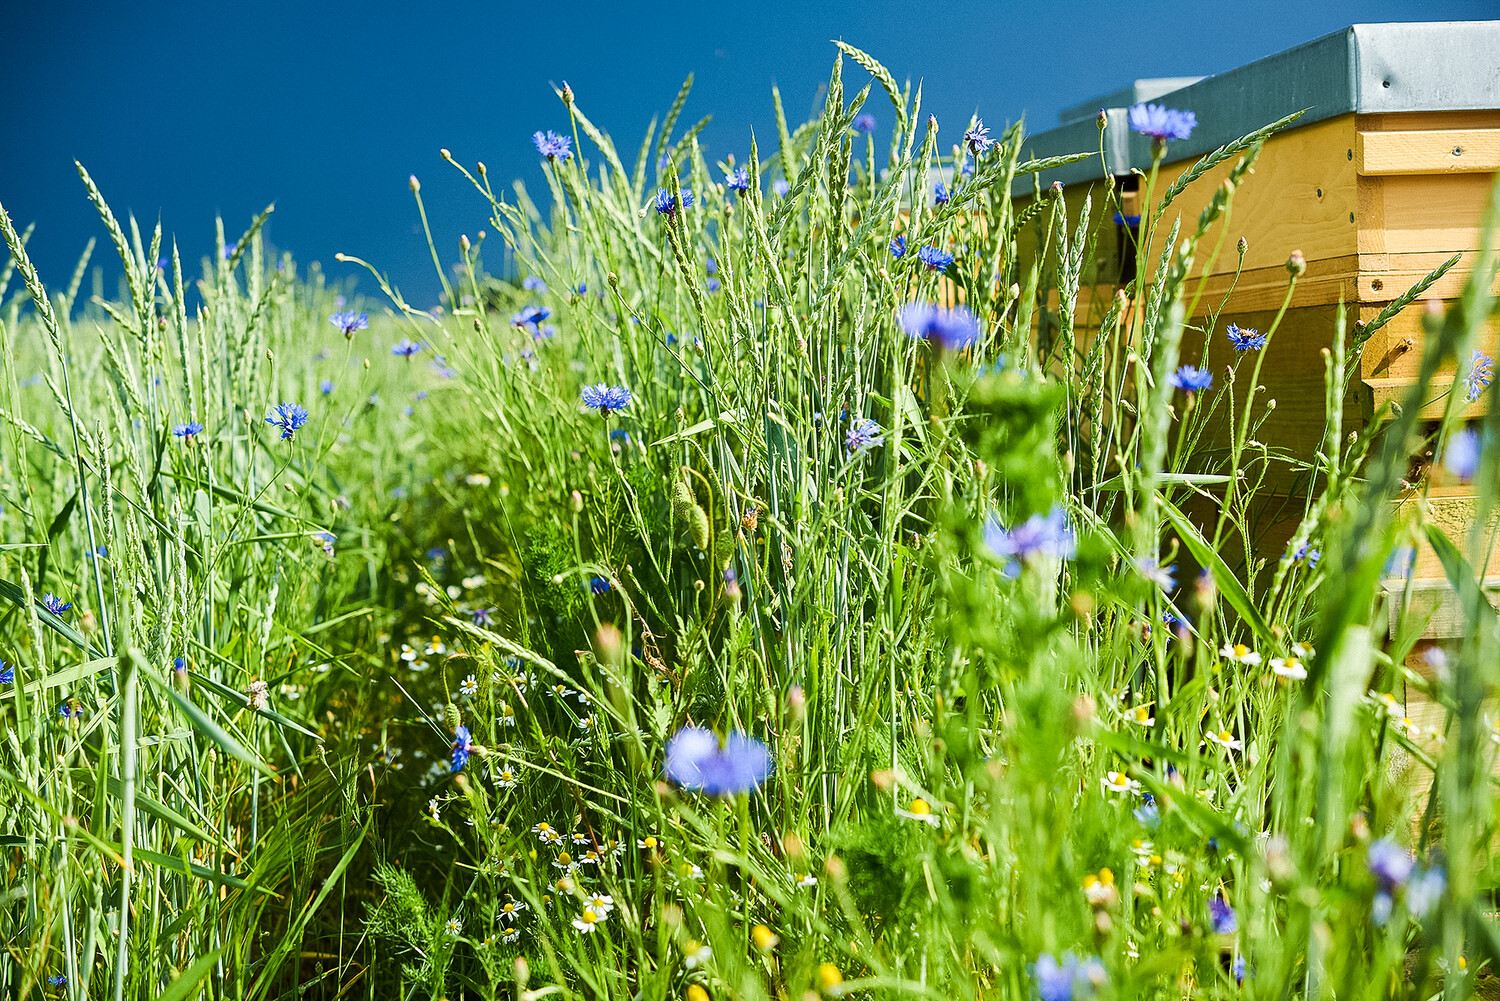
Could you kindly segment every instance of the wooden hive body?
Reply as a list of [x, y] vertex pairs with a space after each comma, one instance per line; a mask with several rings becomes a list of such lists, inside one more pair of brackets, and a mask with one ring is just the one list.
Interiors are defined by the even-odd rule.
[[[1265, 483], [1275, 495], [1295, 496], [1307, 487], [1305, 469], [1325, 437], [1324, 350], [1333, 344], [1340, 307], [1345, 311], [1347, 345], [1382, 310], [1455, 253], [1461, 260], [1424, 295], [1451, 302], [1462, 289], [1481, 239], [1480, 223], [1500, 159], [1500, 22], [1358, 25], [1240, 68], [1173, 88], [1151, 80], [1064, 112], [1062, 127], [1028, 138], [1023, 159], [1102, 148], [1101, 156], [1038, 177], [1039, 190], [1062, 180], [1068, 218], [1075, 227], [1086, 198], [1104, 229], [1076, 311], [1079, 342], [1089, 341], [1117, 291], [1133, 276], [1145, 288], [1174, 220], [1188, 233], [1235, 162], [1234, 157], [1197, 179], [1167, 210], [1139, 275], [1125, 217], [1143, 214], [1144, 174], [1151, 169], [1151, 141], [1128, 130], [1128, 101], [1149, 100], [1196, 113], [1199, 124], [1190, 140], [1171, 143], [1154, 188], [1154, 200], [1206, 152], [1302, 109], [1298, 123], [1267, 140], [1251, 175], [1236, 190], [1230, 215], [1211, 229], [1194, 270], [1202, 273], [1213, 246], [1220, 246], [1182, 345], [1183, 361], [1208, 367], [1222, 387], [1234, 353], [1223, 330], [1227, 322], [1267, 331], [1286, 297], [1290, 252], [1300, 251], [1308, 263], [1263, 362], [1260, 383], [1276, 404], [1255, 438], [1291, 461], [1270, 464]], [[1369, 337], [1343, 409], [1344, 432], [1365, 426], [1386, 402], [1400, 400], [1415, 381], [1423, 351], [1422, 308], [1418, 303]], [[1473, 494], [1465, 487], [1440, 487], [1428, 499], [1433, 516], [1459, 534], [1467, 531]], [[1443, 571], [1430, 549], [1416, 555], [1413, 590], [1441, 602]], [[1421, 417], [1437, 421], [1455, 370], [1451, 359], [1430, 390]], [[1259, 543], [1261, 554], [1277, 560], [1295, 522], [1271, 527]], [[1500, 353], [1500, 324], [1493, 317], [1479, 347], [1493, 357]], [[1238, 413], [1251, 389], [1247, 365], [1233, 385]], [[1035, 254], [1036, 226], [1023, 235], [1022, 255]], [[1477, 418], [1490, 393], [1461, 411]], [[1234, 245], [1242, 236], [1247, 244], [1242, 260]], [[1108, 123], [1102, 134], [1096, 120], [1101, 110]]]

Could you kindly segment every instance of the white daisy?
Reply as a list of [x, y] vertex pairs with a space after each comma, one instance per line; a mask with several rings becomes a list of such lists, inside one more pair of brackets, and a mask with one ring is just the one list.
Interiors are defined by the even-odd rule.
[[518, 917], [521, 912], [525, 910], [527, 906], [524, 901], [516, 901], [507, 897], [505, 902], [500, 906], [498, 915], [501, 920], [509, 922], [514, 922]]
[[1228, 750], [1243, 750], [1243, 742], [1226, 729], [1218, 732], [1208, 731], [1205, 735], [1208, 740]]
[[1304, 680], [1307, 676], [1306, 668], [1297, 657], [1288, 658], [1274, 658], [1269, 662], [1272, 670], [1277, 676], [1292, 680]]
[[1155, 720], [1154, 716], [1150, 712], [1150, 703], [1135, 707], [1127, 713], [1126, 718], [1128, 722], [1146, 727], [1154, 726]]
[[606, 917], [614, 908], [614, 902], [611, 896], [604, 894], [595, 894], [584, 899], [584, 906], [598, 914], [600, 918]]
[[585, 934], [592, 934], [604, 916], [590, 909], [585, 908], [580, 917], [574, 919], [571, 923], [574, 928]]
[[502, 725], [510, 726], [515, 724], [515, 716], [511, 706], [507, 703], [502, 703], [499, 708], [497, 721]]
[[688, 969], [694, 969], [707, 963], [712, 957], [712, 949], [706, 945], [701, 945], [695, 941], [689, 941], [684, 949], [684, 966]]
[[816, 877], [809, 873], [800, 877], [797, 881], [797, 886], [802, 887], [810, 887], [816, 885], [818, 881]]
[[1110, 770], [1100, 781], [1105, 792], [1126, 793], [1140, 792], [1141, 784], [1124, 773]]
[[472, 697], [478, 693], [478, 685], [475, 675], [469, 674], [462, 682], [460, 686], [461, 695]]
[[498, 773], [497, 782], [497, 786], [502, 789], [513, 788], [519, 783], [515, 772], [508, 768], [504, 768]]
[[508, 944], [517, 942], [521, 936], [521, 931], [519, 927], [514, 927], [503, 933], [501, 937], [501, 941]]
[[1251, 666], [1260, 665], [1262, 656], [1243, 644], [1227, 644], [1220, 650], [1221, 654], [1234, 663]]
[[462, 929], [462, 923], [458, 918], [453, 917], [448, 919], [445, 925], [446, 933], [451, 937], [457, 937], [460, 933]]

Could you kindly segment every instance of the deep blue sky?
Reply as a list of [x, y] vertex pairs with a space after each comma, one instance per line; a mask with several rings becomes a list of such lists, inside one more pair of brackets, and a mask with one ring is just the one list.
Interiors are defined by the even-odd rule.
[[[1495, 14], [1494, 0], [1334, 0], [1289, 2], [1146, 0], [1126, 4], [1005, 2], [639, 3], [580, 0], [563, 4], [285, 0], [122, 3], [0, 0], [0, 201], [19, 225], [38, 224], [30, 247], [46, 282], [62, 287], [89, 235], [101, 237], [96, 262], [113, 252], [72, 168], [75, 157], [87, 166], [119, 216], [133, 211], [147, 230], [159, 215], [191, 261], [211, 250], [216, 211], [236, 235], [267, 202], [278, 205], [269, 232], [275, 243], [339, 278], [356, 272], [332, 259], [339, 250], [366, 258], [391, 273], [413, 304], [430, 305], [438, 288], [407, 187], [408, 174], [418, 174], [442, 253], [454, 256], [458, 233], [483, 227], [486, 206], [436, 151], [445, 145], [465, 164], [482, 158], [499, 188], [518, 175], [538, 197], [546, 192], [529, 135], [567, 122], [548, 83], [569, 81], [584, 111], [631, 157], [652, 114], [665, 111], [688, 71], [697, 75], [683, 123], [715, 115], [702, 140], [711, 159], [745, 151], [753, 127], [764, 150], [775, 143], [769, 86], [779, 84], [791, 118], [806, 117], [836, 53], [829, 40], [839, 36], [880, 58], [898, 78], [925, 79], [925, 102], [952, 141], [975, 109], [994, 127], [1024, 115], [1033, 131], [1055, 124], [1057, 110], [1142, 77], [1217, 73], [1355, 22], [1484, 18]], [[878, 89], [869, 106], [889, 129], [892, 111]]]

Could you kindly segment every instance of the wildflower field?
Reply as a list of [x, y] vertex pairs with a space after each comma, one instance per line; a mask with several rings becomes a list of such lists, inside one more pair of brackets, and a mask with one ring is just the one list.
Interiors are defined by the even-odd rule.
[[[1151, 282], [1101, 288], [1090, 262], [1122, 207], [1114, 196], [1085, 206], [1036, 179], [1051, 163], [1021, 159], [1021, 129], [936, 121], [873, 57], [841, 43], [822, 113], [778, 129], [713, 162], [679, 121], [688, 89], [639, 145], [620, 149], [567, 86], [533, 140], [550, 189], [539, 198], [490, 175], [473, 150], [441, 155], [474, 183], [473, 226], [457, 246], [431, 249], [446, 292], [439, 309], [416, 309], [372, 262], [341, 258], [369, 297], [265, 246], [259, 218], [206, 261], [183, 261], [170, 236], [115, 216], [83, 168], [78, 173], [126, 274], [117, 300], [83, 295], [83, 275], [37, 275], [16, 226], [0, 212], [11, 261], [0, 276], [0, 659], [0, 996], [19, 999], [666, 998], [1453, 998], [1491, 991], [1498, 960], [1494, 687], [1500, 679], [1500, 628], [1484, 590], [1500, 473], [1500, 410], [1465, 423], [1462, 406], [1495, 395], [1482, 339], [1498, 268], [1493, 250], [1474, 255], [1461, 299], [1423, 306], [1423, 283], [1389, 309], [1426, 310], [1421, 384], [1355, 431], [1341, 422], [1368, 324], [1326, 331], [1323, 443], [1315, 455], [1278, 455], [1255, 438], [1278, 389], [1258, 389], [1279, 333], [1202, 304], [1204, 264], [1237, 254], [1232, 206], [1274, 124], [1220, 149], [1172, 185], [1149, 173], [1131, 250]], [[1402, 601], [1402, 575], [1416, 546], [1436, 550], [1465, 617], [1461, 639], [1432, 645]], [[1290, 544], [1267, 551], [1259, 522], [1274, 465], [1301, 473]], [[1455, 538], [1427, 522], [1428, 489], [1458, 482], [1477, 493], [1475, 528]], [[1140, 106], [1129, 115], [1162, 160], [1196, 126], [1191, 110]], [[1171, 224], [1173, 201], [1218, 163], [1232, 168], [1199, 218]], [[1287, 303], [1305, 266], [1288, 245]], [[1417, 695], [1435, 711], [1415, 723], [1405, 704]]]

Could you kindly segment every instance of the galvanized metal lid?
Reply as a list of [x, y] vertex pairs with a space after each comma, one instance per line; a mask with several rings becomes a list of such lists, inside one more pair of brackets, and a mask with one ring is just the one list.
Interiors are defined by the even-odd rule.
[[[1196, 114], [1198, 125], [1189, 139], [1171, 143], [1168, 156], [1173, 161], [1199, 156], [1296, 111], [1306, 109], [1301, 126], [1350, 112], [1365, 113], [1500, 109], [1500, 21], [1457, 21], [1355, 25], [1232, 70], [1164, 91], [1150, 85], [1169, 81], [1141, 81], [1098, 100], [1073, 106], [1061, 113], [1062, 126], [1028, 137], [1023, 147], [1022, 160], [1100, 149], [1101, 138], [1094, 118], [1102, 107], [1108, 117], [1101, 159], [1084, 160], [1047, 173], [1040, 180], [1043, 188], [1055, 181], [1074, 183], [1150, 167], [1151, 139], [1131, 132], [1127, 118], [1130, 104], [1152, 100]], [[1030, 190], [1030, 177], [1018, 179], [1016, 191]]]

